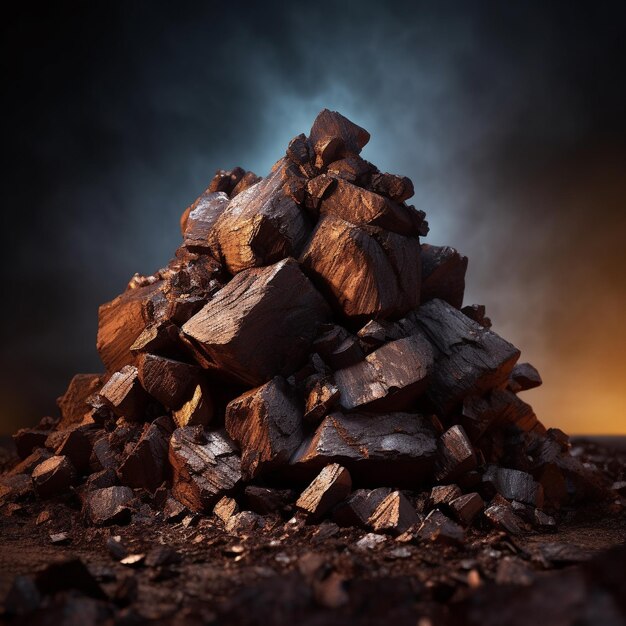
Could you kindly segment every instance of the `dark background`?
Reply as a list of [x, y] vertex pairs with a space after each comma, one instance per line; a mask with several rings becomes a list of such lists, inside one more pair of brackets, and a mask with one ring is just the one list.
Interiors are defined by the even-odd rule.
[[546, 385], [528, 396], [545, 422], [575, 432], [626, 433], [624, 304], [626, 300], [626, 138], [624, 70], [624, 3], [410, 2], [360, 2], [327, 4], [139, 2], [23, 3], [2, 19], [2, 290], [0, 360], [0, 427], [5, 433], [55, 410], [54, 402], [74, 372], [100, 370], [95, 345], [98, 305], [119, 293], [134, 272], [149, 273], [168, 262], [179, 242], [178, 215], [202, 191], [217, 168], [241, 165], [263, 175], [282, 154], [290, 137], [307, 130], [320, 108], [337, 109], [373, 133], [363, 155], [382, 169], [411, 176], [416, 186], [415, 205], [428, 213], [431, 243], [454, 245], [471, 258], [466, 301], [486, 303], [496, 330], [523, 349], [523, 357], [539, 367]]

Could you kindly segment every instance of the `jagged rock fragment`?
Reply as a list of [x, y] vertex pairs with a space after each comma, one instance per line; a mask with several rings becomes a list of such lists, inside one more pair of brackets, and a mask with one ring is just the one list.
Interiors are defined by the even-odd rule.
[[431, 474], [436, 452], [436, 436], [430, 422], [420, 415], [404, 413], [374, 414], [343, 414], [335, 412], [326, 417], [318, 427], [311, 439], [304, 442], [291, 462], [310, 471], [317, 471], [328, 463], [337, 462], [348, 468], [350, 473], [369, 484], [405, 484], [409, 481], [412, 486], [426, 481]]
[[484, 502], [478, 493], [474, 492], [467, 494], [458, 496], [449, 502], [449, 507], [452, 512], [458, 521], [467, 526], [471, 524], [474, 519], [484, 508]]
[[213, 509], [214, 514], [225, 523], [234, 515], [239, 512], [239, 507], [236, 501], [232, 498], [224, 495], [215, 505]]
[[230, 402], [226, 408], [225, 425], [228, 434], [239, 446], [242, 452], [241, 469], [245, 478], [253, 478], [262, 473], [279, 467], [287, 463], [302, 441], [302, 410], [295, 396], [295, 392], [282, 377], [276, 376], [267, 383], [246, 393]]
[[189, 364], [160, 356], [145, 353], [138, 356], [136, 367], [142, 388], [165, 407], [170, 408], [179, 408], [184, 402], [200, 380], [200, 368]]
[[514, 535], [518, 535], [524, 532], [525, 528], [525, 524], [513, 511], [510, 507], [498, 504], [492, 505], [491, 505], [485, 509], [484, 516], [490, 521], [492, 525], [509, 533]]
[[303, 420], [308, 423], [317, 423], [338, 404], [340, 397], [340, 390], [338, 386], [329, 380], [318, 380], [306, 397]]
[[286, 259], [270, 266], [241, 272], [213, 297], [206, 306], [183, 326], [184, 333], [199, 345], [215, 369], [249, 385], [259, 386], [277, 374], [289, 374], [303, 361], [320, 324], [329, 317], [329, 310], [324, 300], [301, 271], [294, 259]]
[[483, 481], [492, 484], [498, 493], [508, 500], [515, 500], [538, 507], [543, 505], [544, 496], [542, 486], [534, 480], [533, 476], [525, 472], [519, 470], [494, 466], [490, 466], [483, 476]]
[[234, 445], [224, 432], [218, 431], [204, 433], [201, 427], [186, 427], [175, 430], [170, 440], [169, 457], [173, 472], [173, 482], [172, 493], [175, 498], [191, 510], [199, 512], [207, 510], [220, 496], [233, 490], [241, 480], [240, 460]]
[[190, 206], [184, 225], [183, 231], [184, 245], [190, 250], [196, 252], [206, 253], [211, 251], [211, 232], [216, 222], [227, 206], [229, 202], [229, 198], [227, 194], [223, 192], [214, 192], [207, 190]]
[[434, 486], [431, 490], [429, 498], [430, 505], [434, 507], [441, 504], [448, 504], [453, 500], [462, 495], [461, 489], [456, 485], [452, 484], [450, 485], [446, 485]]
[[296, 503], [296, 507], [308, 516], [309, 521], [315, 521], [331, 510], [333, 506], [340, 502], [348, 496], [352, 487], [352, 482], [349, 472], [337, 463], [326, 465], [306, 489], [301, 494]]
[[514, 367], [510, 375], [508, 387], [514, 393], [538, 387], [543, 383], [540, 375], [536, 368], [529, 363], [517, 363]]
[[43, 498], [47, 498], [68, 492], [70, 488], [76, 481], [77, 477], [75, 468], [66, 456], [52, 456], [33, 469], [32, 476], [32, 480], [36, 491], [39, 496]]
[[77, 374], [72, 379], [65, 393], [57, 399], [57, 404], [61, 412], [62, 419], [57, 427], [60, 430], [66, 429], [75, 424], [82, 422], [90, 407], [85, 403], [88, 397], [98, 392], [103, 383], [102, 376], [98, 374]]
[[421, 301], [423, 303], [433, 299], [442, 299], [458, 310], [462, 307], [465, 285], [465, 275], [468, 263], [468, 259], [453, 248], [446, 246], [436, 246], [426, 244], [422, 246], [422, 278]]
[[476, 468], [477, 464], [477, 459], [475, 451], [462, 426], [455, 425], [442, 434], [438, 442], [438, 447], [439, 453], [436, 472], [435, 476], [437, 480], [444, 482], [456, 479], [467, 472]]
[[142, 420], [145, 416], [145, 411], [148, 401], [148, 397], [140, 382], [138, 370], [136, 366], [126, 365], [118, 372], [114, 373], [100, 391], [99, 395], [106, 403], [119, 417], [123, 417], [130, 420]]
[[462, 527], [448, 517], [438, 509], [433, 509], [424, 520], [417, 532], [418, 537], [435, 543], [439, 543], [449, 545], [457, 545], [463, 542], [464, 536], [464, 531]]
[[205, 385], [197, 384], [191, 397], [179, 408], [172, 411], [172, 418], [178, 427], [193, 426], [201, 425], [206, 426], [212, 419], [214, 412], [214, 406], [210, 393]]
[[353, 492], [347, 499], [335, 506], [332, 512], [332, 518], [334, 522], [341, 526], [366, 526], [370, 518], [380, 503], [391, 493], [391, 489], [387, 487], [381, 487], [373, 490], [367, 489], [359, 489]]
[[397, 202], [403, 202], [414, 195], [414, 189], [412, 181], [408, 177], [379, 172], [372, 175], [371, 184], [371, 188], [377, 193], [385, 196]]
[[116, 524], [124, 524], [130, 521], [132, 511], [136, 508], [137, 504], [133, 491], [128, 486], [114, 486], [110, 487], [97, 489], [89, 493], [85, 505], [85, 513], [88, 520], [95, 526], [102, 526]]
[[394, 534], [400, 534], [421, 522], [420, 518], [414, 507], [404, 495], [398, 491], [394, 491], [385, 497], [376, 508], [369, 518], [368, 523], [375, 532], [388, 532]]
[[408, 409], [426, 389], [429, 375], [433, 367], [433, 352], [430, 344], [422, 334], [415, 334], [408, 337], [390, 342], [367, 355], [364, 360], [350, 367], [335, 372], [335, 381], [340, 391], [340, 405], [347, 411], [366, 410], [390, 411]]
[[323, 109], [317, 116], [313, 123], [309, 135], [310, 144], [315, 147], [319, 143], [334, 137], [340, 138], [344, 146], [345, 152], [358, 155], [362, 149], [368, 142], [370, 138], [370, 134], [366, 130], [352, 122], [338, 112]]

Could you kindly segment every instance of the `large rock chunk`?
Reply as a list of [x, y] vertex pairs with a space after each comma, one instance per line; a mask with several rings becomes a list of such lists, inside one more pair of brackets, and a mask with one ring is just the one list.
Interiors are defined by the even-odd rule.
[[134, 366], [126, 365], [118, 372], [114, 373], [100, 391], [100, 396], [116, 415], [131, 420], [140, 420], [144, 418], [145, 411], [148, 401], [148, 397], [139, 380], [138, 369]]
[[417, 238], [408, 237], [374, 228], [363, 228], [338, 218], [329, 216], [321, 219], [301, 256], [301, 262], [324, 292], [327, 298], [336, 309], [348, 317], [368, 317], [383, 318], [402, 315], [419, 304], [420, 278], [420, 247]]
[[63, 430], [73, 425], [81, 422], [90, 408], [86, 403], [87, 398], [93, 394], [97, 393], [103, 384], [102, 376], [98, 374], [77, 374], [72, 379], [65, 393], [57, 399], [57, 404], [61, 412], [62, 418], [58, 426], [58, 430]]
[[138, 377], [143, 389], [165, 407], [177, 409], [186, 401], [199, 381], [201, 370], [196, 366], [160, 356], [145, 353], [138, 356], [137, 365]]
[[320, 324], [328, 319], [330, 312], [324, 300], [300, 270], [295, 259], [286, 259], [271, 266], [242, 272], [220, 290], [206, 306], [183, 326], [183, 332], [201, 346], [210, 365], [239, 381], [254, 386], [262, 384], [277, 374], [288, 375], [297, 368], [305, 356]]
[[444, 300], [459, 310], [462, 306], [465, 286], [465, 275], [468, 263], [468, 259], [453, 248], [446, 246], [436, 246], [425, 244], [422, 247], [422, 282], [421, 301], [425, 302], [436, 298]]
[[338, 112], [323, 109], [317, 116], [312, 125], [309, 136], [310, 143], [315, 148], [317, 153], [319, 149], [318, 146], [325, 145], [331, 138], [340, 138], [343, 148], [337, 156], [341, 156], [345, 153], [359, 154], [362, 149], [368, 142], [370, 138], [369, 132], [361, 127], [355, 124]]
[[226, 408], [225, 425], [229, 435], [239, 446], [242, 452], [241, 467], [244, 477], [253, 478], [258, 475], [286, 464], [302, 441], [302, 410], [295, 396], [295, 392], [282, 377], [276, 376], [267, 383], [246, 393], [230, 402]]
[[229, 202], [229, 196], [223, 192], [214, 192], [207, 189], [189, 208], [183, 223], [181, 223], [185, 247], [191, 251], [205, 253], [211, 251], [211, 232], [216, 222], [226, 208]]
[[326, 466], [302, 493], [296, 503], [296, 507], [308, 516], [309, 520], [314, 521], [320, 518], [334, 506], [346, 498], [351, 491], [352, 483], [349, 472], [338, 464], [334, 463]]
[[420, 234], [416, 228], [416, 216], [413, 215], [414, 209], [394, 202], [376, 193], [362, 188], [342, 179], [337, 179], [337, 183], [321, 202], [319, 209], [322, 216], [330, 215], [360, 226], [376, 226], [396, 233], [410, 235]]
[[432, 346], [422, 334], [415, 334], [408, 337], [387, 343], [371, 353], [362, 361], [350, 367], [335, 372], [335, 381], [340, 391], [340, 403], [345, 411], [359, 410], [396, 411], [410, 408], [413, 403], [426, 389], [428, 377], [432, 370], [434, 361]]
[[465, 397], [471, 394], [480, 394], [499, 386], [506, 382], [511, 371], [520, 354], [519, 350], [492, 331], [481, 326], [447, 303], [442, 300], [436, 299], [423, 304], [413, 316], [435, 348], [435, 365], [428, 388], [427, 396], [439, 414], [446, 415], [461, 405]]
[[309, 235], [310, 227], [305, 213], [284, 189], [285, 163], [283, 163], [266, 178], [242, 192], [233, 199], [215, 222], [213, 236], [216, 246], [216, 254], [223, 262], [229, 271], [234, 274], [248, 268], [270, 264], [290, 256], [296, 256]]
[[97, 349], [101, 359], [109, 372], [118, 370], [134, 361], [134, 356], [129, 349], [151, 320], [151, 310], [150, 303], [157, 294], [161, 285], [156, 282], [136, 289], [129, 289], [113, 300], [100, 306], [98, 316]]
[[234, 489], [241, 479], [241, 471], [240, 460], [233, 442], [221, 431], [210, 432], [205, 434], [202, 427], [186, 427], [175, 430], [170, 440], [169, 458], [173, 471], [173, 484], [172, 493], [175, 498], [192, 510], [200, 512], [208, 510], [218, 498]]
[[437, 439], [433, 428], [427, 419], [419, 415], [403, 413], [377, 414], [350, 414], [332, 413], [324, 419], [311, 439], [304, 442], [292, 459], [292, 463], [311, 472], [317, 471], [327, 463], [335, 461], [347, 467], [355, 479], [366, 481], [370, 484], [400, 484], [414, 486], [422, 483], [430, 476], [437, 450]]

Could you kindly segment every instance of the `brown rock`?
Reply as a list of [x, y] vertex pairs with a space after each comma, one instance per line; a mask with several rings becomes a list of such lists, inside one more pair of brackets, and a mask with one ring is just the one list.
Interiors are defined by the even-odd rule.
[[324, 292], [329, 302], [339, 311], [348, 317], [371, 317], [382, 318], [401, 315], [419, 304], [420, 268], [420, 249], [418, 239], [376, 229], [358, 227], [344, 220], [329, 216], [320, 220], [300, 258], [302, 264]]
[[231, 517], [239, 512], [239, 507], [237, 503], [234, 499], [224, 495], [215, 505], [212, 512], [223, 522], [226, 523]]
[[160, 486], [164, 479], [167, 466], [168, 448], [168, 434], [161, 429], [156, 423], [147, 426], [137, 443], [128, 454], [119, 466], [118, 473], [121, 484], [136, 488], [144, 488], [153, 493]]
[[495, 504], [485, 508], [484, 515], [490, 522], [493, 526], [514, 535], [519, 535], [525, 530], [525, 523], [513, 512], [511, 508], [500, 504]]
[[437, 509], [429, 513], [418, 530], [417, 534], [420, 538], [435, 543], [439, 543], [447, 545], [458, 545], [462, 543], [464, 538], [464, 530], [460, 525], [450, 519], [443, 513]]
[[98, 472], [92, 473], [85, 482], [84, 488], [87, 492], [95, 490], [118, 485], [118, 479], [116, 471], [113, 469], [105, 469]]
[[340, 396], [340, 390], [331, 380], [318, 380], [308, 394], [305, 401], [305, 410], [303, 420], [308, 423], [316, 424], [338, 404]]
[[[359, 186], [366, 187], [371, 175], [376, 172], [376, 168], [370, 163], [358, 156], [352, 155], [345, 158], [340, 159], [331, 163], [327, 167], [327, 174], [335, 178], [340, 178]], [[381, 193], [375, 189], [376, 193]]]
[[435, 246], [424, 244], [422, 248], [422, 278], [421, 301], [423, 303], [433, 299], [441, 299], [458, 309], [462, 307], [465, 285], [465, 275], [468, 263], [468, 259], [453, 248], [446, 246]]
[[289, 143], [286, 153], [287, 158], [296, 165], [302, 165], [311, 161], [313, 157], [310, 146], [306, 137], [304, 134], [300, 134], [292, 139]]
[[393, 534], [400, 534], [421, 522], [419, 515], [413, 506], [403, 494], [398, 491], [394, 491], [384, 498], [369, 518], [368, 523], [375, 532], [389, 532]]
[[251, 485], [247, 485], [244, 491], [244, 495], [247, 508], [261, 515], [265, 515], [279, 511], [285, 508], [293, 500], [294, 494], [290, 489], [276, 489]]
[[261, 180], [261, 177], [257, 175], [251, 171], [247, 171], [237, 184], [235, 186], [230, 194], [230, 197], [233, 198], [249, 188], [254, 185]]
[[55, 451], [55, 455], [66, 456], [77, 471], [82, 474], [88, 471], [94, 443], [100, 433], [99, 429], [94, 424], [87, 424], [87, 425], [75, 427], [67, 431], [60, 431], [62, 437]]
[[508, 500], [514, 500], [540, 508], [543, 505], [544, 497], [542, 485], [534, 480], [533, 476], [525, 472], [519, 470], [499, 467], [491, 465], [487, 470], [483, 476], [483, 482], [491, 483], [498, 493]]
[[385, 173], [374, 173], [371, 180], [371, 187], [374, 192], [385, 196], [397, 202], [403, 202], [414, 195], [414, 189], [412, 181], [408, 177]]
[[98, 392], [103, 383], [102, 376], [98, 374], [77, 374], [72, 379], [64, 395], [57, 399], [57, 404], [61, 412], [62, 418], [58, 426], [59, 430], [64, 430], [74, 424], [81, 423], [90, 408], [86, 403], [88, 397]]
[[282, 377], [276, 376], [267, 383], [246, 393], [230, 402], [226, 408], [225, 425], [228, 434], [239, 446], [242, 452], [241, 467], [243, 476], [249, 479], [287, 464], [290, 458], [302, 441], [302, 410], [296, 399], [295, 392]]
[[238, 535], [249, 534], [260, 528], [263, 528], [265, 524], [264, 518], [254, 512], [248, 511], [242, 511], [231, 516], [225, 523], [225, 528], [228, 533]]
[[324, 419], [311, 439], [304, 442], [292, 459], [292, 463], [309, 471], [317, 471], [326, 464], [335, 461], [348, 468], [351, 474], [372, 484], [405, 484], [409, 482], [411, 486], [421, 483], [430, 476], [436, 451], [436, 438], [430, 422], [420, 415], [403, 413], [377, 414], [350, 414], [332, 413]]
[[22, 460], [10, 470], [6, 473], [9, 476], [20, 474], [31, 474], [35, 467], [52, 456], [51, 452], [45, 448], [35, 448], [32, 453]]
[[536, 368], [529, 363], [517, 363], [514, 367], [511, 373], [508, 386], [511, 391], [515, 393], [526, 390], [538, 387], [543, 383], [540, 375]]
[[132, 510], [138, 505], [133, 492], [129, 487], [123, 486], [113, 486], [111, 487], [97, 489], [88, 494], [85, 506], [85, 514], [88, 520], [95, 526], [102, 526], [116, 524], [125, 524], [130, 522]]
[[245, 174], [245, 170], [240, 167], [236, 167], [231, 170], [217, 170], [206, 192], [223, 192], [229, 195], [231, 192]]
[[170, 408], [178, 408], [184, 403], [199, 382], [201, 369], [196, 366], [159, 356], [144, 353], [139, 355], [136, 366], [139, 380], [143, 389], [165, 407]]
[[4, 475], [0, 476], [0, 505], [6, 502], [15, 502], [22, 499], [32, 494], [33, 488], [33, 482], [30, 475], [24, 473], [16, 473], [9, 475]]
[[215, 244], [214, 255], [220, 259], [231, 273], [235, 274], [249, 268], [267, 265], [288, 257], [297, 255], [307, 238], [310, 230], [307, 218], [304, 212], [285, 191], [283, 178], [285, 163], [276, 169], [272, 174], [233, 198], [217, 220], [213, 228]]
[[310, 521], [314, 521], [320, 518], [337, 504], [348, 496], [351, 490], [352, 482], [349, 472], [338, 464], [334, 463], [326, 466], [302, 493], [296, 503], [296, 507], [307, 515]]
[[473, 447], [462, 426], [455, 425], [442, 434], [438, 443], [439, 454], [435, 476], [438, 481], [446, 482], [455, 479], [477, 467], [477, 458]]
[[326, 174], [321, 174], [307, 181], [306, 186], [305, 203], [305, 207], [310, 210], [312, 214], [317, 215], [321, 201], [331, 193], [336, 183], [336, 179]]
[[200, 345], [217, 370], [247, 384], [259, 385], [278, 374], [289, 375], [303, 361], [320, 324], [328, 318], [329, 310], [323, 299], [303, 274], [294, 259], [287, 259], [268, 267], [249, 270], [239, 274], [214, 296], [212, 300], [183, 326], [184, 333]]
[[212, 192], [207, 189], [189, 208], [187, 218], [184, 223], [183, 234], [185, 247], [194, 252], [206, 253], [211, 251], [211, 232], [216, 222], [226, 208], [229, 202], [229, 198], [227, 194], [223, 192]]
[[75, 469], [67, 457], [63, 456], [53, 456], [36, 466], [32, 473], [32, 479], [35, 489], [40, 497], [46, 498], [62, 494], [68, 492], [71, 486], [75, 484], [77, 478]]
[[370, 518], [380, 503], [391, 493], [391, 489], [386, 487], [381, 487], [373, 490], [365, 489], [359, 489], [352, 493], [347, 499], [335, 506], [332, 512], [332, 518], [334, 522], [341, 526], [366, 526]]
[[444, 485], [440, 486], [434, 486], [430, 493], [429, 501], [431, 506], [434, 507], [441, 504], [448, 504], [453, 500], [462, 495], [461, 489], [456, 485]]
[[12, 437], [18, 456], [22, 459], [26, 459], [37, 448], [46, 446], [44, 445], [50, 433], [48, 430], [25, 428], [17, 431]]
[[320, 203], [319, 209], [322, 216], [331, 216], [351, 223], [358, 226], [375, 226], [395, 233], [407, 235], [417, 235], [412, 215], [413, 210], [404, 205], [398, 204], [376, 193], [362, 188], [342, 179], [337, 179], [336, 183], [331, 190]]
[[133, 363], [134, 355], [130, 352], [130, 348], [137, 338], [151, 321], [151, 302], [157, 295], [160, 288], [159, 282], [135, 289], [129, 289], [112, 301], [100, 306], [98, 316], [97, 350], [108, 372], [113, 372]]
[[173, 471], [173, 482], [172, 493], [175, 498], [190, 509], [199, 512], [208, 510], [219, 497], [235, 488], [241, 479], [240, 459], [233, 444], [223, 431], [204, 433], [201, 427], [186, 427], [175, 430], [170, 441], [169, 458]]
[[111, 409], [119, 416], [131, 420], [139, 421], [144, 419], [146, 406], [149, 398], [140, 383], [138, 369], [134, 366], [125, 366], [118, 372], [114, 373], [100, 391], [100, 395]]
[[309, 139], [310, 143], [314, 146], [322, 141], [333, 137], [337, 137], [341, 139], [347, 153], [359, 154], [362, 149], [368, 142], [370, 138], [370, 134], [364, 129], [355, 124], [339, 113], [325, 109], [318, 114], [310, 130]]
[[440, 415], [446, 415], [462, 404], [464, 398], [469, 395], [484, 393], [505, 383], [520, 353], [518, 349], [491, 331], [482, 327], [442, 300], [432, 300], [421, 306], [413, 317], [424, 332], [435, 348], [435, 366], [428, 389], [427, 396]]
[[361, 344], [368, 353], [372, 350], [380, 347], [385, 343], [402, 338], [402, 333], [396, 324], [383, 320], [369, 320], [357, 333]]
[[341, 392], [340, 403], [346, 411], [359, 410], [395, 411], [410, 408], [416, 399], [424, 393], [433, 364], [433, 351], [431, 345], [422, 334], [415, 334], [408, 337], [390, 342], [367, 355], [364, 360], [348, 368], [335, 372], [335, 381]]
[[486, 328], [490, 328], [492, 325], [490, 318], [486, 317], [486, 309], [484, 305], [472, 304], [473, 305], [468, 305], [461, 308], [462, 313], [477, 323]]
[[474, 519], [484, 508], [484, 502], [478, 493], [474, 492], [468, 494], [462, 495], [454, 499], [449, 502], [449, 507], [458, 521], [465, 525], [470, 525]]
[[332, 324], [325, 324], [320, 327], [320, 333], [313, 343], [312, 349], [321, 356], [324, 361], [331, 368], [335, 370], [351, 366], [363, 359], [365, 355], [357, 339], [344, 328], [338, 325]]
[[206, 426], [212, 419], [214, 412], [214, 403], [206, 385], [200, 384], [195, 387], [191, 397], [178, 409], [172, 411], [172, 418], [178, 427], [182, 428], [186, 426]]

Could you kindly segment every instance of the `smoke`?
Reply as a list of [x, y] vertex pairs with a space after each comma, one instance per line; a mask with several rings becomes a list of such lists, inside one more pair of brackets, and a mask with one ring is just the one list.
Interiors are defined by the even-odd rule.
[[241, 165], [263, 175], [282, 154], [290, 137], [307, 130], [320, 108], [337, 109], [369, 130], [373, 138], [362, 154], [383, 170], [409, 175], [416, 185], [415, 205], [428, 213], [431, 243], [453, 245], [470, 257], [466, 302], [485, 302], [496, 330], [523, 350], [523, 357], [541, 369], [546, 385], [528, 396], [544, 422], [575, 432], [623, 432], [625, 411], [622, 314], [625, 302], [621, 273], [624, 267], [624, 90], [617, 63], [620, 45], [618, 5], [583, 11], [527, 5], [339, 2], [325, 8], [269, 2], [251, 6], [159, 6], [154, 3], [93, 4], [71, 15], [21, 13], [6, 21], [5, 45], [12, 95], [2, 122], [11, 160], [4, 170], [6, 194], [2, 229], [6, 294], [2, 325], [2, 429], [9, 431], [54, 409], [53, 402], [74, 372], [101, 369], [94, 348], [98, 305], [119, 293], [135, 270], [146, 274], [165, 264], [179, 243], [178, 216], [204, 188], [216, 168]]

